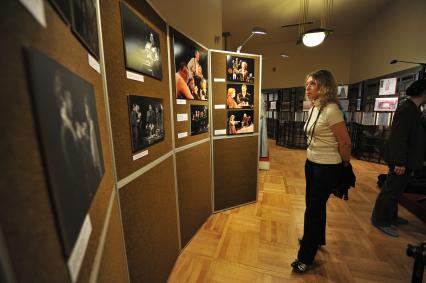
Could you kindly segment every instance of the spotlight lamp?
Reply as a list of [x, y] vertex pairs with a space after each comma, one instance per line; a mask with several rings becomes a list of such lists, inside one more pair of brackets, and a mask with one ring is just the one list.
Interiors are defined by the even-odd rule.
[[239, 46], [238, 47], [236, 51], [238, 53], [240, 53], [243, 46], [256, 34], [260, 35], [264, 35], [267, 34], [266, 30], [264, 28], [258, 27], [254, 27], [251, 32], [250, 36]]

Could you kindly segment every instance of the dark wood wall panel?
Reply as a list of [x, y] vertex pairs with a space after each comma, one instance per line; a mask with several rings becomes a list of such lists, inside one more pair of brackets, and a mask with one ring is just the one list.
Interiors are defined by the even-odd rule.
[[106, 239], [101, 261], [98, 278], [98, 282], [109, 282], [113, 283], [120, 282], [129, 282], [127, 263], [123, 241], [123, 237], [121, 221], [117, 197], [114, 195], [113, 205], [109, 221]]
[[180, 152], [176, 154], [177, 180], [178, 188], [179, 206], [181, 233], [181, 243], [183, 248], [187, 244], [210, 215], [212, 211], [211, 179], [210, 142], [206, 142], [196, 146]]
[[[161, 81], [151, 77], [144, 75], [144, 82], [133, 81], [126, 78], [125, 60], [121, 22], [120, 5], [118, 0], [112, 0], [110, 1], [101, 1], [101, 8], [100, 6], [102, 24], [108, 92], [110, 107], [111, 123], [117, 171], [117, 175], [119, 180], [129, 175], [140, 168], [172, 150], [172, 142], [173, 134], [171, 130], [171, 125], [170, 114], [171, 108], [170, 103], [169, 78], [167, 48], [167, 31], [166, 24], [145, 1], [122, 1], [129, 4], [134, 12], [155, 31], [159, 33], [162, 65], [162, 71], [163, 77]], [[164, 140], [147, 148], [149, 153], [148, 155], [135, 161], [132, 160], [131, 138], [128, 109], [127, 97], [129, 94], [136, 95], [154, 97], [163, 99], [165, 136]]]
[[228, 139], [214, 140], [214, 210], [217, 211], [254, 201], [256, 201], [257, 189], [258, 136], [251, 136], [249, 137], [236, 138]]
[[18, 282], [66, 282], [70, 280], [62, 251], [61, 242], [49, 193], [37, 132], [23, 57], [23, 47], [34, 47], [92, 84], [94, 88], [103, 154], [105, 172], [94, 198], [89, 212], [93, 228], [78, 280], [82, 282], [88, 281], [104, 221], [108, 203], [114, 186], [113, 181], [111, 154], [109, 146], [101, 76], [89, 66], [87, 56], [88, 52], [52, 8], [48, 2], [44, 0], [47, 23], [47, 29], [40, 26], [23, 6], [17, 1], [8, 0], [2, 2], [1, 15], [2, 20], [1, 29], [2, 38], [0, 57], [1, 66], [4, 71], [0, 79], [2, 93], [0, 100], [0, 129], [4, 134], [1, 140], [1, 162], [0, 219], [15, 275]]
[[160, 282], [166, 282], [179, 252], [179, 248], [176, 199], [174, 184], [173, 158], [170, 157], [124, 187], [119, 190], [127, 255], [131, 282], [147, 282], [151, 283]]

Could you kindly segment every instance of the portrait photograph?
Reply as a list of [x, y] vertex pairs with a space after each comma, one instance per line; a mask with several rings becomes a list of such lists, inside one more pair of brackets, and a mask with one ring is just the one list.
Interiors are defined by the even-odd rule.
[[[243, 83], [244, 84], [227, 84], [226, 105], [228, 109], [236, 109], [240, 108], [245, 109], [253, 109], [254, 105], [253, 106], [254, 96], [254, 85], [247, 84]], [[271, 102], [271, 106], [274, 102]]]
[[196, 135], [207, 132], [209, 128], [208, 110], [208, 106], [206, 105], [190, 105], [191, 115], [191, 135]]
[[46, 177], [52, 197], [54, 207], [58, 222], [66, 257], [70, 255], [79, 234], [81, 226], [89, 210], [93, 198], [104, 174], [104, 164], [94, 90], [93, 85], [42, 53], [35, 49], [26, 49], [25, 52], [31, 96], [35, 111], [35, 118], [38, 128], [40, 142], [46, 170]]
[[338, 97], [339, 99], [343, 99], [348, 97], [348, 85], [340, 85], [342, 86], [338, 86], [338, 93], [337, 91]]
[[140, 150], [148, 147], [154, 144], [164, 140], [165, 133], [164, 128], [164, 113], [163, 100], [159, 98], [148, 97], [133, 95], [128, 95], [128, 105], [129, 119], [131, 131], [132, 154]]
[[208, 60], [207, 56], [208, 52], [203, 48], [177, 31], [172, 31], [173, 37], [173, 44], [175, 68], [176, 98], [178, 99], [199, 100], [208, 101]]
[[72, 16], [73, 19], [72, 24], [72, 28], [74, 32], [90, 52], [96, 58], [100, 60], [99, 53], [98, 31], [97, 27], [96, 0], [72, 0]]
[[233, 135], [249, 133], [253, 133], [254, 131], [254, 110], [228, 110], [227, 115], [227, 134], [229, 135]]
[[376, 98], [375, 100], [374, 111], [395, 111], [398, 105], [398, 97], [390, 97], [388, 98]]
[[380, 80], [379, 93], [380, 96], [385, 95], [392, 95], [396, 94], [397, 78], [388, 78], [386, 79], [382, 79]]
[[126, 69], [147, 75], [162, 81], [162, 64], [160, 51], [160, 38], [158, 33], [151, 28], [123, 2], [120, 2], [121, 20], [125, 57], [125, 61]]
[[49, 1], [56, 10], [61, 17], [66, 23], [66, 24], [70, 24], [71, 22], [72, 17], [71, 2], [73, 0], [49, 0]]
[[253, 84], [255, 76], [254, 69], [254, 58], [247, 58], [228, 55], [226, 60], [226, 77], [228, 81], [235, 81], [248, 83]]

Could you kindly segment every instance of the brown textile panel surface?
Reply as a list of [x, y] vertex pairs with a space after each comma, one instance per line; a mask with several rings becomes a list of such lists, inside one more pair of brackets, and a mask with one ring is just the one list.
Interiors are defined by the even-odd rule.
[[177, 180], [178, 185], [179, 207], [181, 231], [181, 243], [183, 248], [187, 244], [198, 230], [204, 223], [212, 212], [212, 208], [210, 152], [210, 142], [206, 142], [182, 151], [176, 154]]
[[129, 282], [129, 278], [123, 238], [118, 202], [115, 193], [113, 203], [110, 219], [109, 220], [107, 233], [98, 276], [98, 282], [109, 282], [113, 283], [118, 282]]
[[215, 140], [214, 143], [214, 210], [218, 211], [250, 202], [256, 201], [257, 192], [258, 136], [249, 136], [249, 137]]
[[11, 188], [0, 190], [0, 220], [17, 282], [66, 282], [70, 281], [65, 259], [62, 252], [61, 241], [49, 193], [37, 132], [23, 55], [23, 47], [34, 47], [93, 85], [94, 88], [105, 171], [94, 198], [89, 212], [93, 229], [78, 280], [82, 282], [88, 280], [103, 224], [108, 202], [113, 186], [111, 155], [108, 140], [108, 132], [105, 120], [106, 115], [104, 105], [101, 76], [88, 65], [88, 52], [48, 3], [44, 2], [48, 28], [43, 28], [19, 2], [9, 0], [2, 3], [1, 15], [3, 20], [0, 29], [4, 38], [0, 55], [2, 68], [7, 71], [0, 77], [0, 84], [3, 94], [0, 99], [1, 111], [0, 128], [3, 133], [8, 133], [2, 138], [1, 168], [2, 176], [1, 181], [1, 188]]
[[[254, 122], [254, 132], [258, 132], [259, 126], [259, 114], [260, 92], [259, 87], [260, 79], [260, 57], [256, 55], [251, 56], [249, 55], [241, 55], [233, 53], [230, 54], [211, 51], [212, 85], [212, 92], [213, 104], [212, 108], [213, 114], [213, 130], [223, 129], [227, 129], [227, 109], [214, 109], [214, 105], [219, 104], [226, 104], [227, 86], [228, 83], [235, 84], [240, 84], [237, 82], [226, 82], [226, 60], [227, 55], [235, 56], [245, 58], [253, 58], [255, 66], [254, 67], [255, 72], [254, 87]], [[225, 82], [214, 82], [214, 78], [224, 78]]]
[[[118, 180], [122, 179], [144, 166], [170, 151], [171, 151], [173, 134], [171, 130], [171, 125], [170, 114], [171, 108], [170, 103], [169, 78], [167, 48], [167, 34], [166, 25], [145, 1], [122, 1], [125, 3], [129, 2], [129, 6], [133, 13], [134, 13], [152, 29], [159, 34], [162, 66], [162, 80], [160, 80], [144, 75], [144, 82], [126, 79], [125, 58], [121, 22], [120, 5], [118, 0], [112, 1], [102, 1], [100, 7], [105, 57], [105, 63], [110, 109], [112, 133], [113, 138]], [[140, 151], [148, 149], [148, 155], [133, 162], [132, 156], [138, 152], [132, 154], [131, 138], [127, 98], [129, 94], [163, 99], [165, 136], [164, 140]]]
[[119, 190], [127, 257], [131, 282], [166, 282], [169, 275], [173, 267], [179, 252], [176, 198], [174, 184], [173, 157], [170, 157], [136, 179], [124, 187]]

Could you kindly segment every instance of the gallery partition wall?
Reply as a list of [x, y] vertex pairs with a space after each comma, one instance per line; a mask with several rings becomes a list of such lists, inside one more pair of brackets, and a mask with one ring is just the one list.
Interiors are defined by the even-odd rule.
[[256, 201], [257, 197], [257, 175], [259, 155], [259, 127], [260, 121], [259, 116], [261, 80], [261, 56], [211, 50], [212, 98], [213, 119], [212, 123], [213, 143], [213, 160], [214, 210], [219, 211]]
[[22, 282], [166, 282], [179, 254], [212, 213], [256, 201], [259, 136], [261, 56], [211, 50], [172, 27], [144, 0], [77, 1], [69, 0], [29, 1], [5, 0], [0, 11], [3, 20], [0, 30], [4, 35], [0, 57], [5, 73], [0, 77], [1, 95], [0, 128], [3, 134], [1, 150], [0, 231], [0, 275]]

